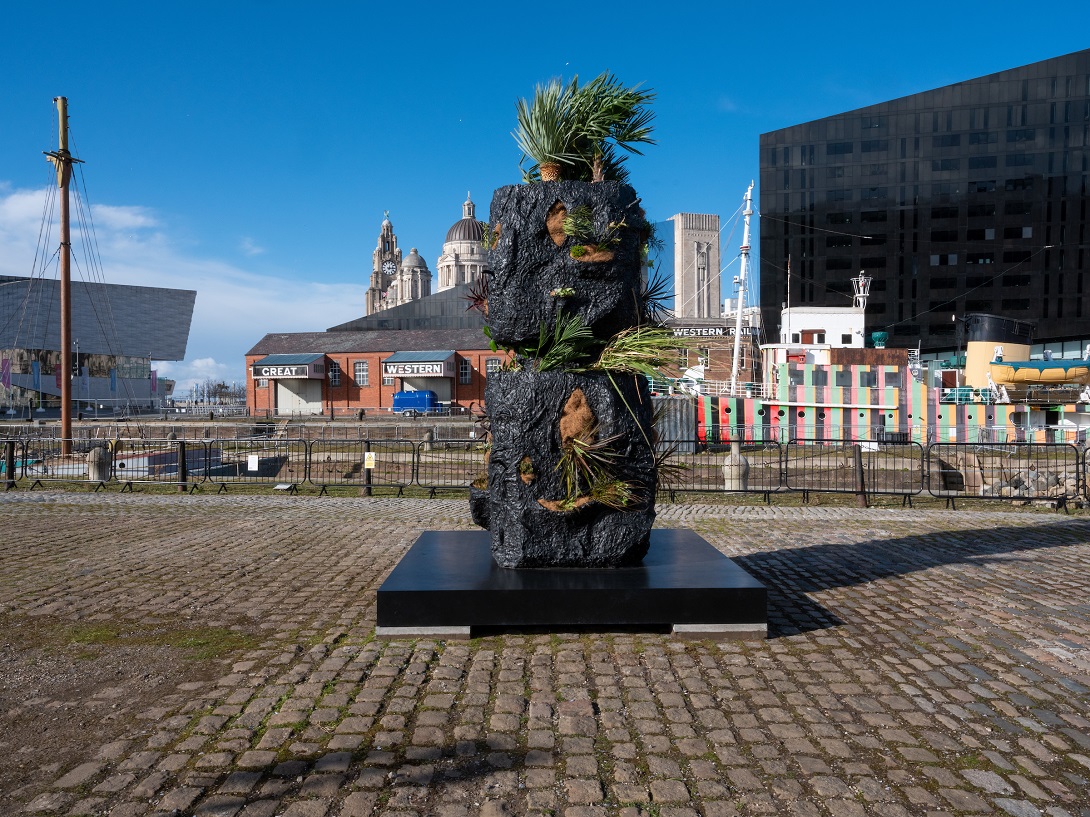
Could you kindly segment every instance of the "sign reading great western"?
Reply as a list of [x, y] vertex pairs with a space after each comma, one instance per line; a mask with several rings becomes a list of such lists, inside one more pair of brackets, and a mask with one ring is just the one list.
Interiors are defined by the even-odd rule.
[[442, 377], [452, 375], [447, 371], [448, 367], [443, 361], [435, 361], [431, 362], [383, 362], [383, 375], [407, 377]]
[[301, 378], [307, 378], [311, 377], [311, 367], [305, 364], [297, 365], [271, 365], [253, 364], [253, 378], [271, 378], [278, 379]]

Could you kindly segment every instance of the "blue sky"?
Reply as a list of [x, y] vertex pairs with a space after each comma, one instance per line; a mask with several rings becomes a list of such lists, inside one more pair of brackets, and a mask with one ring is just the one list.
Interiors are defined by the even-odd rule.
[[[1037, 10], [1015, 3], [759, 3], [494, 4], [241, 1], [41, 3], [8, 0], [0, 5], [0, 274], [30, 275], [49, 170], [40, 152], [57, 145], [53, 96], [68, 96], [73, 147], [82, 160], [106, 281], [197, 289], [197, 305], [186, 362], [159, 367], [184, 384], [195, 378], [243, 379], [245, 351], [269, 331], [317, 331], [362, 315], [371, 256], [386, 209], [405, 252], [416, 246], [433, 271], [446, 233], [469, 190], [483, 219], [494, 188], [519, 182], [518, 151], [512, 138], [515, 101], [552, 76], [589, 78], [608, 69], [628, 84], [643, 83], [657, 91], [656, 145], [630, 161], [632, 181], [655, 221], [682, 211], [733, 215], [758, 167], [758, 137], [763, 132], [1086, 48], [1086, 3], [1055, 1]], [[724, 228], [723, 263], [735, 265], [741, 227], [727, 240]]]

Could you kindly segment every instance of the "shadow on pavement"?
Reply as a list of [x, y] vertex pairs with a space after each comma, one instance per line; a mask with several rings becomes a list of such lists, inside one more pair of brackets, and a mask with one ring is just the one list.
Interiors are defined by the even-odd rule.
[[1017, 554], [1045, 548], [1070, 546], [1090, 543], [1090, 523], [1079, 521], [1045, 526], [1006, 527], [936, 532], [890, 539], [877, 539], [854, 543], [816, 544], [733, 557], [736, 562], [768, 588], [769, 637], [774, 638], [834, 627], [845, 622], [806, 595], [838, 588], [850, 587], [952, 564], [986, 565], [1017, 560]]

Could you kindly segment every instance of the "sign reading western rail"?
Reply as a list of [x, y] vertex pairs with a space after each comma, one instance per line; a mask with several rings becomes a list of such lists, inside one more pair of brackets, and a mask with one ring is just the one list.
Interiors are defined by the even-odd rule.
[[[676, 326], [672, 328], [674, 337], [697, 337], [710, 336], [715, 337], [730, 336], [734, 336], [736, 332], [735, 327], [711, 326]], [[757, 336], [758, 332], [757, 327], [742, 327], [742, 336]]]

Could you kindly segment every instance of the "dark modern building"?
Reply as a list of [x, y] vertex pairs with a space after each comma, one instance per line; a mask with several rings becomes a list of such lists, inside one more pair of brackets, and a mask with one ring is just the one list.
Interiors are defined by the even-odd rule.
[[1090, 50], [1083, 51], [768, 133], [760, 137], [760, 283], [762, 315], [767, 337], [778, 338], [782, 306], [848, 306], [852, 298], [851, 278], [864, 269], [873, 279], [866, 317], [866, 331], [888, 331], [890, 346], [921, 347], [924, 352], [952, 351], [959, 342], [961, 319], [966, 313], [981, 312], [1036, 322], [1037, 340], [1080, 350], [1090, 334], [1090, 260], [1087, 256], [1087, 204], [1090, 167]]
[[[179, 361], [185, 357], [197, 292], [190, 290], [72, 281], [71, 308], [73, 347], [72, 398], [80, 403], [109, 405], [154, 404], [169, 396], [168, 385], [157, 378], [156, 361]], [[0, 382], [0, 399], [5, 407], [58, 406], [63, 374], [60, 368], [60, 285], [57, 280], [34, 277], [0, 276], [0, 361], [10, 374], [8, 389]]]

